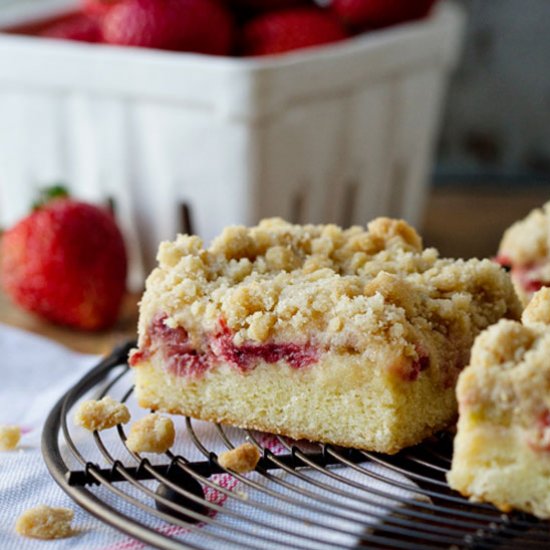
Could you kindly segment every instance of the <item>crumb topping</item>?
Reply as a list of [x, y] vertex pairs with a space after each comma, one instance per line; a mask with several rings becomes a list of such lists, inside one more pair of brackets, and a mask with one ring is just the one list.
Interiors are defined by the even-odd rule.
[[533, 294], [541, 288], [550, 284], [550, 201], [541, 208], [533, 210], [527, 217], [513, 224], [504, 234], [500, 244], [497, 259], [501, 264], [511, 267], [511, 277], [517, 292], [524, 305], [528, 304]]
[[174, 443], [175, 437], [175, 431], [173, 422], [170, 418], [154, 413], [148, 415], [137, 421], [132, 425], [126, 441], [127, 448], [137, 453], [145, 452], [156, 453], [163, 453], [169, 450]]
[[548, 258], [550, 249], [550, 201], [541, 208], [538, 208], [529, 213], [527, 217], [515, 223], [504, 233], [499, 249], [499, 255], [510, 259], [513, 264], [527, 265], [540, 262], [540, 261]]
[[175, 242], [162, 242], [158, 256], [159, 265], [149, 277], [141, 306], [140, 325], [140, 347], [145, 344], [147, 329], [159, 314], [166, 316], [165, 323], [170, 328], [184, 327], [191, 347], [198, 350], [204, 348], [204, 333], [215, 333], [222, 319], [233, 335], [233, 344], [291, 341], [297, 344], [312, 342], [321, 347], [354, 353], [370, 353], [369, 345], [378, 340], [391, 345], [403, 355], [418, 361], [417, 331], [422, 330], [438, 333], [442, 339], [456, 338], [457, 350], [469, 337], [469, 344], [480, 329], [504, 316], [519, 318], [520, 307], [507, 274], [498, 266], [487, 260], [464, 260], [439, 259], [436, 249], [424, 249], [417, 233], [403, 221], [380, 218], [371, 222], [366, 230], [357, 226], [344, 230], [334, 225], [293, 225], [277, 218], [262, 221], [257, 227], [229, 227], [206, 249], [199, 237], [179, 235]]
[[75, 414], [75, 424], [91, 431], [99, 431], [114, 427], [119, 424], [126, 424], [130, 419], [130, 414], [127, 407], [109, 396], [105, 396], [102, 400], [90, 400], [82, 402], [79, 406]]
[[550, 289], [543, 289], [536, 294], [530, 306], [524, 312], [524, 324], [507, 320], [502, 320], [479, 335], [473, 346], [470, 366], [465, 369], [459, 379], [457, 391], [461, 412], [468, 411], [480, 418], [489, 418], [506, 426], [514, 417], [522, 427], [530, 430], [540, 423], [537, 419], [550, 417], [550, 335], [549, 314], [550, 304], [547, 300], [550, 296]]
[[0, 451], [8, 451], [12, 450], [16, 448], [20, 440], [21, 436], [21, 431], [19, 427], [20, 426], [0, 425]]
[[522, 318], [523, 323], [527, 325], [541, 323], [550, 326], [550, 288], [546, 287], [543, 288], [535, 294], [523, 313]]
[[251, 443], [247, 442], [240, 445], [234, 449], [223, 452], [218, 456], [218, 461], [221, 466], [241, 474], [249, 472], [254, 470], [260, 459], [261, 455], [257, 447]]
[[46, 540], [50, 540], [70, 537], [75, 534], [71, 526], [71, 524], [74, 514], [72, 510], [65, 508], [56, 508], [44, 505], [26, 510], [17, 520], [15, 527], [16, 532], [21, 535], [26, 537]]

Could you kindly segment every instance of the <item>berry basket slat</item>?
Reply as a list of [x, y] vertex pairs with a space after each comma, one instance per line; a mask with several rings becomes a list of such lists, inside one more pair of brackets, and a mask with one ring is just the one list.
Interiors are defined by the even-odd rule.
[[[0, 226], [11, 224], [26, 212], [36, 188], [52, 181], [66, 181], [73, 192], [84, 199], [101, 202], [112, 199], [128, 243], [131, 260], [131, 287], [138, 288], [153, 263], [158, 241], [171, 238], [181, 229], [184, 204], [191, 215], [194, 227], [203, 238], [210, 239], [226, 224], [253, 223], [264, 216], [279, 215], [298, 222], [364, 223], [378, 214], [400, 216], [417, 225], [421, 218], [442, 98], [459, 52], [464, 14], [455, 4], [443, 2], [428, 19], [362, 35], [334, 45], [261, 59], [239, 59], [78, 43], [7, 34], [0, 35], [0, 115], [6, 131], [0, 133]], [[35, 12], [23, 1], [20, 9], [0, 10], [0, 27], [31, 21]], [[44, 1], [40, 3], [40, 17], [44, 17]], [[59, 10], [59, 0], [51, 5]]]

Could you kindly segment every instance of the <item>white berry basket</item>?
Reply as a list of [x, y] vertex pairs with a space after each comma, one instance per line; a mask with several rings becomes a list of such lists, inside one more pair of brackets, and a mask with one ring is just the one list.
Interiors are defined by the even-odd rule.
[[[334, 45], [267, 58], [239, 59], [79, 43], [6, 34], [0, 35], [0, 162], [0, 226], [8, 226], [27, 212], [37, 188], [62, 180], [79, 198], [99, 202], [112, 199], [127, 242], [131, 261], [131, 287], [138, 288], [152, 265], [159, 241], [172, 238], [182, 229], [182, 211], [189, 211], [195, 232], [208, 241], [229, 223], [253, 224], [263, 217], [278, 215], [297, 222], [363, 223], [378, 215], [400, 216], [417, 225], [422, 216], [440, 111], [448, 79], [459, 53], [464, 15], [456, 5], [442, 2], [428, 19], [362, 35]], [[0, 9], [0, 27], [27, 22], [67, 9], [68, 0], [20, 0]]]

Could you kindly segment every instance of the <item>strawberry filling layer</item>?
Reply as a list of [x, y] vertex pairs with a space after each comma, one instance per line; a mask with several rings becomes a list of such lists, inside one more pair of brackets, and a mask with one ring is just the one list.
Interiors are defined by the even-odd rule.
[[[241, 345], [234, 344], [234, 333], [223, 320], [219, 321], [218, 330], [205, 338], [200, 350], [194, 348], [190, 341], [187, 331], [182, 327], [171, 328], [165, 324], [166, 315], [158, 315], [147, 329], [141, 348], [132, 353], [129, 359], [129, 365], [135, 366], [151, 357], [154, 353], [159, 352], [168, 371], [178, 376], [199, 376], [212, 366], [223, 362], [231, 365], [243, 373], [252, 370], [261, 362], [272, 363], [283, 361], [295, 369], [299, 369], [310, 366], [319, 360], [320, 348], [311, 344], [281, 343], [269, 342], [262, 344], [245, 343]], [[430, 367], [430, 356], [422, 346], [417, 345], [418, 358], [414, 360], [405, 357], [393, 364], [390, 368], [398, 377], [407, 382], [415, 382], [422, 372]]]
[[310, 345], [301, 345], [289, 343], [244, 344], [237, 347], [233, 342], [233, 333], [222, 320], [220, 324], [220, 331], [213, 337], [212, 348], [220, 358], [244, 371], [249, 370], [260, 360], [270, 363], [284, 361], [294, 368], [299, 369], [310, 365], [318, 360], [318, 350]]
[[416, 360], [412, 362], [411, 368], [406, 379], [406, 380], [413, 381], [417, 380], [421, 372], [428, 369], [430, 365], [430, 359], [428, 355], [423, 355]]
[[161, 353], [168, 370], [179, 376], [190, 375], [199, 375], [208, 369], [210, 362], [209, 353], [200, 353], [191, 346], [187, 332], [183, 327], [171, 328], [165, 325], [166, 316], [156, 316], [146, 332], [142, 347], [131, 355], [129, 361], [130, 365], [134, 366], [141, 362], [150, 358], [158, 349]]
[[534, 435], [528, 440], [528, 444], [531, 449], [537, 452], [550, 452], [550, 410], [544, 410], [539, 416], [536, 421]]
[[402, 380], [409, 382], [413, 382], [417, 380], [422, 372], [428, 369], [430, 365], [430, 358], [428, 353], [420, 345], [416, 345], [416, 349], [418, 357], [414, 360], [407, 357], [403, 357], [390, 365], [390, 372], [391, 372]]
[[529, 264], [521, 265], [513, 264], [509, 258], [505, 256], [498, 256], [494, 260], [503, 267], [508, 269], [511, 273], [511, 277], [517, 282], [526, 293], [535, 293], [543, 287], [549, 285], [550, 281], [544, 281], [540, 279], [534, 274], [540, 269], [541, 265], [539, 264]]
[[248, 343], [238, 346], [234, 344], [234, 334], [224, 322], [220, 321], [218, 330], [206, 338], [204, 349], [198, 350], [191, 346], [187, 332], [183, 327], [171, 328], [165, 325], [166, 316], [157, 316], [147, 330], [142, 346], [130, 356], [129, 363], [134, 366], [145, 360], [149, 359], [156, 351], [160, 351], [168, 370], [179, 376], [191, 375], [198, 376], [205, 372], [210, 366], [222, 362], [228, 363], [243, 372], [254, 369], [260, 361], [271, 363], [285, 361], [293, 368], [298, 369], [306, 367], [316, 362], [319, 356], [319, 349], [311, 344], [303, 345], [291, 343], [276, 343], [254, 344]]

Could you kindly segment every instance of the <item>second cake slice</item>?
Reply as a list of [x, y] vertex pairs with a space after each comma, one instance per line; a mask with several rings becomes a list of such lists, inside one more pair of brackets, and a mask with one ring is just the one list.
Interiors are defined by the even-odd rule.
[[137, 400], [145, 407], [289, 436], [390, 453], [414, 444], [450, 423], [456, 414], [454, 387], [459, 372], [468, 363], [471, 344], [479, 332], [502, 317], [518, 318], [521, 309], [507, 274], [491, 261], [439, 259], [435, 249], [424, 249], [417, 233], [403, 221], [379, 218], [364, 229], [355, 226], [345, 231], [335, 225], [295, 226], [278, 219], [265, 220], [255, 228], [229, 227], [205, 250], [199, 237], [179, 236], [175, 242], [161, 244], [158, 268], [150, 275], [141, 305], [139, 349], [131, 353], [130, 364], [135, 368]]

